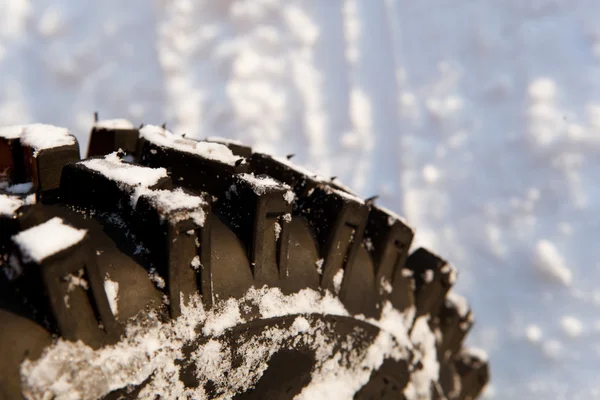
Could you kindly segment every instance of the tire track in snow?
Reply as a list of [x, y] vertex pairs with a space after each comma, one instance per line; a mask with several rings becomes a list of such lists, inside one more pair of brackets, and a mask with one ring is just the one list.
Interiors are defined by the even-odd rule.
[[[386, 10], [383, 2], [373, 2], [369, 0], [347, 0], [345, 7], [347, 48], [352, 80], [352, 88], [350, 92], [350, 113], [354, 128], [355, 137], [345, 141], [347, 145], [355, 144], [361, 148], [357, 170], [354, 175], [353, 186], [366, 195], [378, 193], [383, 189], [385, 193], [397, 194], [397, 159], [399, 155], [398, 134], [399, 127], [398, 118], [396, 68], [393, 55], [394, 51], [390, 38], [390, 28], [388, 24], [382, 24], [386, 19]], [[371, 167], [376, 164], [384, 171], [383, 176], [379, 172], [375, 180]]]
[[333, 173], [343, 181], [350, 182], [354, 159], [341, 145], [341, 136], [352, 129], [349, 113], [349, 104], [350, 78], [348, 68], [348, 62], [345, 55], [346, 49], [341, 44], [345, 43], [345, 37], [343, 11], [344, 0], [331, 1], [313, 0], [311, 6], [313, 17], [320, 31], [319, 39], [315, 44], [315, 66], [320, 72], [322, 80], [321, 84], [323, 104], [327, 117], [327, 126], [328, 136], [326, 143], [332, 165]]

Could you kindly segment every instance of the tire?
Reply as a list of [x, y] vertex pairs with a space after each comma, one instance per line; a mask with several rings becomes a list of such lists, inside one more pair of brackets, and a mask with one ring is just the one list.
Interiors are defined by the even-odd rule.
[[409, 253], [414, 231], [398, 216], [374, 204], [374, 199], [362, 200], [335, 180], [326, 180], [292, 165], [288, 158], [279, 159], [223, 139], [195, 141], [168, 132], [165, 127], [141, 126], [138, 130], [124, 120], [97, 121], [92, 130], [87, 159], [80, 161], [77, 140], [64, 129], [39, 124], [0, 129], [0, 290], [0, 398], [56, 399], [203, 398], [267, 399], [315, 398], [396, 399], [403, 398], [474, 399], [490, 378], [485, 354], [462, 346], [474, 319], [463, 298], [451, 291], [457, 272], [444, 259], [422, 248]]

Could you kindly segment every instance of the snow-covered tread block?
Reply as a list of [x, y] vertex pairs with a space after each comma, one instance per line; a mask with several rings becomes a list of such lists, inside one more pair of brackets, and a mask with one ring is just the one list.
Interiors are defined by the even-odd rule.
[[147, 251], [146, 257], [154, 261], [152, 265], [160, 277], [166, 281], [164, 289], [168, 294], [171, 318], [180, 317], [182, 299], [185, 303], [200, 290], [205, 299], [212, 298], [211, 291], [213, 286], [211, 281], [210, 232], [209, 216], [211, 211], [211, 205], [207, 197], [186, 193], [181, 187], [174, 190], [143, 190], [137, 201], [132, 225], [137, 238]]
[[432, 315], [436, 315], [442, 306], [446, 295], [456, 280], [456, 269], [446, 261], [435, 254], [423, 248], [419, 248], [410, 255], [406, 262], [407, 268], [412, 271], [416, 287], [415, 290], [415, 300], [417, 311], [417, 317], [428, 314]]
[[94, 348], [118, 339], [120, 331], [112, 313], [104, 289], [104, 284], [93, 255], [87, 243], [87, 232], [68, 225], [61, 218], [55, 218], [23, 231], [12, 237], [18, 258], [11, 261], [12, 280], [22, 293], [30, 294], [26, 300], [31, 312], [30, 317], [36, 321], [41, 322], [52, 332], [59, 333], [68, 340], [82, 340]]
[[150, 189], [172, 189], [172, 183], [165, 168], [149, 168], [124, 162], [121, 158], [122, 153], [115, 152], [103, 157], [89, 159], [67, 165], [64, 169], [61, 182], [62, 199], [72, 205], [88, 208], [94, 208], [101, 211], [113, 210], [116, 206], [120, 209], [130, 209], [134, 207], [137, 199], [143, 190]]
[[276, 285], [278, 280], [289, 276], [288, 265], [289, 224], [292, 219], [292, 204], [295, 196], [290, 187], [266, 176], [257, 176], [247, 173], [234, 175], [232, 184], [220, 203], [219, 211], [229, 222], [232, 228], [244, 242], [248, 244], [249, 259], [253, 269], [253, 275], [257, 285], [267, 284]]
[[96, 112], [95, 120], [90, 137], [87, 156], [90, 157], [107, 155], [113, 152], [121, 150], [129, 154], [134, 154], [137, 150], [139, 131], [129, 120], [123, 119], [118, 119], [98, 120], [98, 116]]
[[299, 166], [295, 165], [287, 158], [280, 158], [261, 153], [253, 153], [250, 160], [252, 172], [258, 175], [265, 174], [291, 186], [294, 191], [299, 198], [306, 196], [309, 191], [324, 181], [323, 179], [315, 174]]
[[42, 124], [32, 124], [0, 128], [0, 153], [4, 154], [0, 163], [0, 171], [4, 169], [4, 173], [0, 173], [0, 183], [8, 181], [14, 184], [28, 182], [32, 182], [39, 198], [53, 198], [55, 193], [59, 186], [63, 167], [68, 163], [80, 159], [78, 143], [74, 136], [65, 128]]
[[232, 174], [248, 172], [248, 168], [245, 158], [236, 155], [226, 146], [220, 143], [196, 141], [174, 134], [162, 127], [151, 125], [145, 125], [140, 130], [139, 159], [142, 164], [152, 167], [163, 167], [169, 169], [175, 184], [194, 190], [208, 192], [219, 197], [231, 184]]
[[462, 400], [474, 399], [478, 397], [489, 380], [489, 367], [487, 361], [487, 354], [479, 349], [464, 349], [458, 356], [455, 365], [456, 371], [460, 378], [460, 394], [455, 398]]
[[363, 200], [345, 192], [333, 188], [327, 185], [320, 185], [310, 190], [302, 205], [302, 213], [308, 220], [315, 231], [324, 261], [321, 282], [321, 287], [338, 294], [346, 306], [352, 313], [363, 314], [369, 317], [376, 317], [378, 313], [377, 307], [378, 303], [374, 268], [363, 245], [363, 235], [368, 221], [369, 207]]
[[372, 204], [365, 233], [365, 243], [374, 261], [376, 272], [376, 284], [380, 295], [385, 299], [389, 299], [396, 309], [405, 310], [413, 306], [414, 302], [412, 272], [406, 268], [406, 262], [414, 235], [413, 231], [400, 217], [381, 207]]

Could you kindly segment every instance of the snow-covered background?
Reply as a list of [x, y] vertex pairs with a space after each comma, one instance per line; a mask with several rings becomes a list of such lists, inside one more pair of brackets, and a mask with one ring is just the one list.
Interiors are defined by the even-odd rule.
[[85, 150], [94, 110], [103, 118], [126, 117], [136, 122], [167, 123], [172, 131], [203, 137], [215, 135], [241, 139], [259, 149], [281, 155], [296, 153], [296, 162], [342, 179], [363, 195], [381, 194], [380, 203], [403, 214], [417, 230], [417, 242], [433, 248], [460, 268], [458, 290], [469, 298], [478, 320], [469, 342], [490, 352], [493, 380], [485, 395], [497, 399], [600, 399], [600, 266], [595, 245], [600, 238], [600, 5], [597, 0], [319, 0], [58, 0], [0, 0], [0, 125], [41, 121], [71, 128]]

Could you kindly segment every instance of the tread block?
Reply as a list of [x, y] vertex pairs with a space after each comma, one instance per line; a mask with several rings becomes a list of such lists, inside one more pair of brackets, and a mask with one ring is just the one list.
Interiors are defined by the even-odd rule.
[[139, 159], [142, 164], [151, 167], [163, 167], [169, 170], [175, 184], [182, 186], [188, 189], [200, 192], [207, 192], [219, 198], [231, 185], [233, 175], [247, 172], [249, 167], [245, 159], [234, 155], [227, 147], [221, 144], [209, 142], [201, 142], [175, 135], [163, 128], [151, 126], [146, 126], [140, 130]]
[[287, 270], [280, 283], [282, 291], [286, 294], [295, 293], [305, 288], [318, 289], [320, 284], [320, 276], [318, 272], [318, 265], [320, 256], [310, 228], [306, 219], [301, 216], [295, 215], [289, 225], [290, 235], [288, 251], [291, 266]]
[[292, 187], [293, 190], [299, 198], [306, 196], [310, 190], [314, 188], [323, 182], [317, 175], [291, 163], [288, 159], [276, 158], [267, 154], [257, 153], [253, 153], [250, 162], [252, 172], [258, 175], [265, 174]]
[[154, 169], [125, 163], [120, 160], [117, 153], [113, 153], [105, 158], [94, 158], [67, 165], [64, 169], [61, 181], [61, 195], [63, 200], [72, 205], [87, 209], [92, 208], [96, 210], [112, 212], [123, 209], [131, 210], [134, 202], [132, 197], [138, 189], [172, 189], [171, 179], [167, 175], [167, 171], [163, 169]]
[[461, 390], [458, 399], [463, 400], [468, 400], [477, 398], [482, 391], [489, 380], [489, 368], [487, 360], [483, 359], [467, 350], [463, 350], [457, 357], [455, 364], [456, 371], [460, 377], [461, 385]]
[[[9, 136], [7, 131], [6, 136], [2, 135], [3, 130], [0, 128], [0, 187], [3, 185], [8, 185], [12, 183], [20, 183], [25, 181], [25, 167], [23, 155], [23, 150], [18, 137]], [[9, 130], [11, 128], [4, 128], [5, 130]]]
[[464, 309], [465, 306], [460, 306], [452, 301], [452, 297], [448, 296], [441, 308], [437, 318], [438, 322], [438, 326], [442, 334], [442, 340], [438, 347], [438, 354], [441, 359], [448, 360], [459, 351], [466, 336], [470, 330], [473, 324], [473, 315], [470, 309]]
[[289, 223], [292, 219], [292, 204], [294, 196], [289, 186], [283, 184], [271, 178], [249, 174], [239, 174], [234, 176], [233, 183], [223, 200], [219, 204], [219, 213], [227, 219], [233, 229], [243, 242], [248, 244], [249, 259], [253, 269], [254, 278], [257, 282], [273, 284], [289, 275], [288, 267], [289, 251]]
[[[86, 231], [81, 231], [64, 224], [58, 217], [41, 225], [36, 226], [13, 237], [13, 241], [17, 244], [19, 261], [14, 267], [20, 270], [20, 274], [14, 281], [20, 292], [29, 294], [27, 301], [30, 305], [33, 319], [48, 327], [51, 331], [58, 332], [68, 340], [81, 340], [95, 348], [118, 340], [121, 330], [112, 313], [104, 288], [104, 284], [93, 254], [89, 246]], [[44, 247], [36, 243], [36, 235], [41, 235], [43, 230], [49, 230], [58, 235], [70, 235], [64, 248], [57, 248], [43, 255]]]
[[130, 121], [120, 119], [100, 121], [96, 120], [91, 132], [87, 155], [88, 157], [99, 156], [103, 156], [111, 153], [115, 151], [122, 150], [127, 153], [133, 154], [137, 151], [137, 147], [139, 135], [139, 132]]
[[63, 169], [69, 162], [80, 161], [79, 148], [76, 142], [75, 144], [47, 149], [38, 150], [28, 146], [23, 147], [24, 158], [25, 162], [26, 176], [33, 182], [40, 199], [52, 198], [56, 193], [59, 188]]
[[[400, 219], [383, 208], [372, 205], [365, 233], [367, 248], [372, 255], [376, 270], [376, 283], [380, 294], [385, 298], [389, 299], [398, 310], [404, 310], [414, 304], [413, 284], [411, 278], [402, 272], [405, 266], [409, 251], [414, 235], [414, 231]], [[392, 284], [392, 291], [388, 295], [386, 286]]]
[[165, 278], [168, 293], [171, 317], [176, 318], [181, 315], [181, 300], [186, 301], [200, 289], [206, 299], [212, 298], [210, 277], [211, 265], [210, 230], [209, 217], [211, 206], [205, 197], [188, 194], [179, 189], [174, 191], [157, 190], [141, 195], [137, 203], [133, 226], [139, 239], [143, 242], [160, 276]]
[[[369, 267], [373, 263], [359, 260], [364, 232], [366, 227], [369, 211], [369, 207], [361, 200], [353, 196], [325, 185], [321, 185], [311, 190], [303, 206], [302, 212], [311, 224], [315, 231], [324, 261], [321, 282], [321, 287], [338, 294], [351, 313], [363, 313], [372, 315], [374, 311], [372, 307], [377, 303], [377, 295], [374, 280], [374, 271]], [[341, 286], [339, 281], [340, 274], [342, 274]], [[365, 251], [365, 257], [369, 257]]]
[[413, 273], [415, 284], [415, 294], [416, 314], [415, 318], [426, 314], [437, 315], [443, 303], [447, 293], [453, 284], [456, 278], [456, 272], [454, 268], [443, 259], [423, 248], [419, 248], [408, 257], [406, 265]]

